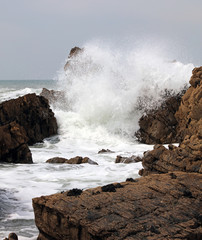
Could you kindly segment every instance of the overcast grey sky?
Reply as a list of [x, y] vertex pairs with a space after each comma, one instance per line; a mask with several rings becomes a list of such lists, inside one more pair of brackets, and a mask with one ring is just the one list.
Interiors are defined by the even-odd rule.
[[[190, 61], [197, 65], [202, 65], [202, 4], [202, 0], [0, 0], [0, 80], [5, 79], [52, 79], [64, 62], [71, 48], [75, 46], [82, 46], [87, 42], [93, 39], [105, 39], [115, 41], [120, 40], [119, 44], [121, 44], [121, 39], [140, 39], [146, 37], [148, 41], [154, 36], [160, 39], [169, 39], [178, 45], [183, 53], [180, 60], [186, 62]], [[177, 52], [175, 57], [180, 57]]]

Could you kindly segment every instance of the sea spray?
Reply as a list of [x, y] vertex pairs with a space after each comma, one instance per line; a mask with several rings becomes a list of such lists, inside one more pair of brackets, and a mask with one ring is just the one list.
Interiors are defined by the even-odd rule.
[[[61, 71], [58, 77], [58, 86], [65, 92], [68, 103], [66, 111], [74, 113], [75, 119], [78, 125], [84, 125], [94, 129], [103, 128], [110, 133], [128, 137], [133, 136], [138, 127], [138, 120], [145, 110], [158, 106], [163, 100], [164, 90], [168, 91], [172, 90], [172, 93], [176, 93], [183, 89], [185, 84], [187, 84], [191, 75], [191, 71], [194, 67], [193, 64], [184, 64], [180, 62], [173, 61], [166, 56], [166, 52], [159, 49], [136, 48], [125, 51], [111, 49], [107, 46], [90, 43], [85, 45], [83, 51], [69, 59], [69, 65], [65, 71]], [[82, 123], [78, 120], [82, 118]]]

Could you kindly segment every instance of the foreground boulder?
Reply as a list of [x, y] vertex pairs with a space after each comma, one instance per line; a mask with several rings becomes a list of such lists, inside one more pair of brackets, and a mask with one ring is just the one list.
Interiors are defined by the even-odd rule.
[[1, 162], [12, 163], [32, 163], [32, 158], [31, 153], [27, 144], [28, 140], [25, 129], [21, 126], [15, 122], [13, 122], [0, 127], [0, 164]]
[[26, 94], [28, 95], [0, 103], [0, 126], [2, 126], [15, 121], [21, 126], [25, 129], [28, 140], [28, 144], [33, 144], [41, 141], [45, 138], [55, 134], [57, 134], [57, 123], [53, 113], [49, 106], [48, 102], [45, 98], [41, 96], [37, 96], [36, 94]]
[[72, 158], [68, 160], [69, 159], [59, 157], [55, 157], [47, 160], [46, 162], [49, 163], [59, 163], [74, 164], [81, 164], [86, 163], [94, 165], [98, 165], [98, 164], [90, 159], [91, 158], [86, 157], [82, 158], [84, 157], [77, 156], [77, 157]]
[[75, 188], [73, 192], [79, 194], [67, 194], [70, 192], [65, 192], [33, 199], [33, 204], [36, 224], [39, 230], [38, 240], [93, 240], [97, 239], [110, 240], [130, 240], [135, 239], [139, 240], [146, 239], [154, 240], [175, 239], [201, 239], [202, 235], [200, 210], [202, 197], [201, 192], [202, 175], [195, 173], [176, 172], [167, 174], [149, 176], [136, 180], [136, 182], [129, 181], [119, 184], [112, 184], [102, 187], [87, 190], [82, 192]]

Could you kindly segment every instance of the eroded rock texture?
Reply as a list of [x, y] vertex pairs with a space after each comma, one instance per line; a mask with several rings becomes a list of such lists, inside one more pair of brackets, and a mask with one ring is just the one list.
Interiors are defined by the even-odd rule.
[[[200, 215], [201, 203], [202, 174], [192, 173], [175, 172], [175, 173], [148, 176], [140, 179], [136, 182], [126, 182], [108, 187], [108, 191], [103, 191], [104, 187], [79, 192], [79, 195], [73, 196], [68, 196], [68, 192], [60, 193], [49, 196], [37, 198], [33, 199], [33, 204], [36, 224], [40, 232], [38, 240], [93, 240], [97, 239], [110, 240], [127, 240], [136, 239], [140, 240], [145, 239], [153, 240], [174, 239], [201, 239], [202, 235], [201, 223], [202, 215]], [[113, 187], [114, 191], [110, 191]]]
[[176, 131], [177, 121], [175, 115], [175, 114], [178, 109], [180, 105], [181, 99], [181, 94], [178, 94], [178, 95], [170, 97], [166, 100], [162, 104], [159, 108], [155, 110], [151, 110], [145, 115], [144, 115], [140, 118], [139, 123], [140, 128], [135, 134], [138, 140], [143, 143], [150, 144], [163, 143], [167, 143], [178, 142], [177, 138], [176, 137]]
[[57, 133], [57, 123], [53, 113], [48, 104], [48, 102], [45, 98], [41, 96], [37, 96], [36, 94], [26, 94], [28, 95], [0, 103], [0, 126], [16, 121], [17, 123], [25, 129], [28, 140], [28, 144], [33, 144], [41, 141], [45, 138]]
[[191, 87], [187, 90], [183, 97], [178, 111], [177, 111], [175, 115], [178, 122], [177, 131], [178, 139], [183, 140], [186, 135], [190, 135], [199, 134], [202, 138], [202, 83], [202, 67], [201, 67], [193, 69], [193, 74], [190, 80]]
[[23, 127], [16, 123], [17, 122], [13, 122], [3, 126], [0, 126], [0, 162], [15, 163], [32, 163], [32, 157], [27, 142], [28, 142], [28, 138], [26, 134], [26, 132]]
[[170, 171], [174, 171], [195, 172], [202, 173], [202, 138], [195, 135], [191, 136], [192, 137], [187, 136], [178, 148], [170, 144], [168, 149], [161, 145], [155, 145], [153, 150], [145, 153], [142, 159], [142, 164], [144, 169], [140, 170], [139, 174], [145, 176], [152, 173], [166, 173]]

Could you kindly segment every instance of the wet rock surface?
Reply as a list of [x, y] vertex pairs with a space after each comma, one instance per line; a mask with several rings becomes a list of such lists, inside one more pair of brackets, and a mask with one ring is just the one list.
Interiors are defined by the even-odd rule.
[[32, 163], [32, 156], [27, 143], [28, 142], [28, 138], [26, 134], [26, 132], [23, 127], [16, 123], [17, 122], [13, 122], [0, 127], [0, 164], [1, 162], [12, 163]]
[[176, 137], [176, 131], [177, 123], [178, 123], [176, 119], [175, 114], [179, 108], [181, 100], [181, 97], [182, 93], [178, 94], [178, 95], [170, 97], [166, 100], [162, 104], [158, 109], [148, 111], [147, 113], [140, 118], [139, 123], [140, 128], [135, 134], [135, 135], [140, 142], [148, 144], [165, 143], [179, 142], [178, 141]]
[[201, 205], [201, 191], [202, 175], [195, 173], [176, 172], [160, 175], [153, 175], [141, 178], [136, 182], [128, 181], [120, 184], [122, 187], [115, 187], [115, 184], [108, 185], [107, 188], [101, 187], [84, 191], [75, 196], [68, 196], [68, 192], [61, 193], [39, 198], [33, 199], [33, 204], [36, 224], [40, 232], [38, 240], [57, 240], [61, 239], [65, 240], [100, 239], [110, 240], [135, 239], [198, 239], [202, 238], [200, 209]]
[[59, 163], [74, 164], [81, 164], [86, 163], [94, 165], [98, 165], [98, 164], [89, 158], [87, 157], [83, 157], [85, 158], [78, 156], [70, 159], [62, 158], [58, 157], [52, 158], [46, 161], [48, 163]]
[[127, 157], [119, 156], [119, 154], [116, 158], [115, 163], [123, 163], [127, 164], [130, 163], [134, 163], [142, 161], [142, 159], [140, 157], [136, 156]]
[[15, 121], [21, 126], [25, 129], [28, 140], [28, 144], [33, 144], [41, 141], [45, 138], [55, 134], [57, 134], [57, 123], [53, 113], [48, 104], [48, 102], [45, 98], [41, 96], [37, 96], [36, 94], [26, 94], [28, 95], [0, 103], [0, 126], [2, 126]]

